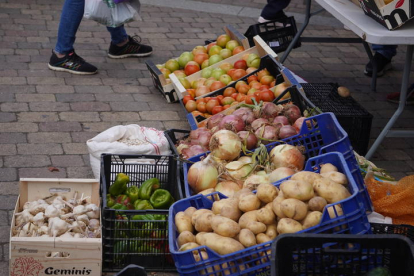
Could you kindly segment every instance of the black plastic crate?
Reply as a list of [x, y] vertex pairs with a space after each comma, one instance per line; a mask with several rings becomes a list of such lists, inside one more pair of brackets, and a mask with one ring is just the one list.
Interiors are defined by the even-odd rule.
[[373, 234], [397, 234], [402, 235], [410, 239], [410, 240], [414, 242], [414, 226], [399, 224], [401, 225], [387, 224], [375, 223], [371, 223], [371, 230]]
[[[271, 21], [264, 23], [260, 23], [250, 26], [244, 35], [248, 38], [250, 46], [254, 46], [253, 36], [259, 35], [270, 47], [274, 52], [278, 53], [282, 52], [286, 50], [296, 34], [297, 30], [296, 23], [294, 17], [287, 17], [283, 19], [279, 19]], [[301, 46], [300, 37], [297, 42], [293, 48], [297, 48]]]
[[362, 156], [366, 154], [368, 149], [373, 116], [354, 99], [350, 96], [345, 98], [340, 96], [337, 92], [338, 84], [330, 83], [303, 83], [302, 86], [306, 95], [312, 103], [313, 103], [324, 112], [331, 112], [335, 114], [340, 124], [348, 134], [352, 145], [355, 151]]
[[[406, 276], [407, 275], [414, 276], [414, 245], [410, 239], [401, 235], [389, 234], [374, 234], [360, 235], [338, 234], [283, 234], [276, 238], [272, 244], [272, 275], [365, 275], [375, 268], [381, 267], [388, 270], [392, 275]], [[387, 274], [374, 274], [377, 275], [389, 275]]]
[[[149, 271], [176, 271], [175, 266], [168, 248], [168, 210], [115, 210], [107, 207], [106, 195], [110, 185], [114, 182], [117, 173], [126, 173], [130, 179], [128, 186], [135, 186], [140, 187], [145, 180], [155, 177], [160, 180], [160, 188], [168, 190], [176, 201], [182, 198], [181, 184], [178, 175], [178, 169], [176, 157], [172, 155], [129, 155], [101, 154], [101, 177], [102, 223], [103, 263], [103, 272], [118, 272], [128, 265], [133, 264], [145, 267]], [[138, 220], [132, 217], [136, 215], [162, 215], [163, 217], [152, 220]]]

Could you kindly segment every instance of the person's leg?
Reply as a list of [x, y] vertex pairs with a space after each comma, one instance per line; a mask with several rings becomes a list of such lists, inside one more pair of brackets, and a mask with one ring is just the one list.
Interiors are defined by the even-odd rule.
[[113, 27], [106, 27], [111, 36], [111, 42], [108, 55], [111, 58], [139, 57], [149, 56], [152, 52], [152, 47], [147, 45], [140, 44], [140, 38], [138, 39], [135, 37], [128, 36], [126, 31], [123, 25], [122, 26], [111, 28]]
[[[373, 59], [376, 63], [377, 67], [377, 76], [380, 77], [388, 70], [392, 69], [391, 62], [392, 57], [396, 55], [397, 51], [397, 45], [380, 45], [374, 44], [373, 43], [372, 48], [375, 53], [373, 57]], [[369, 61], [366, 66], [364, 73], [368, 76], [372, 77], [373, 67], [371, 61]]]
[[122, 46], [122, 44], [127, 42], [128, 40], [128, 36], [126, 31], [124, 27], [124, 25], [122, 25], [118, 27], [107, 27], [107, 29], [111, 36], [111, 43], [116, 44], [114, 45]]
[[285, 18], [286, 16], [283, 11], [289, 4], [291, 0], [267, 0], [267, 4], [265, 6], [262, 10], [261, 14], [258, 21], [261, 23], [271, 20], [275, 20], [281, 18]]
[[390, 60], [397, 54], [397, 45], [382, 45], [372, 44], [372, 48], [374, 52], [381, 54], [381, 55]]

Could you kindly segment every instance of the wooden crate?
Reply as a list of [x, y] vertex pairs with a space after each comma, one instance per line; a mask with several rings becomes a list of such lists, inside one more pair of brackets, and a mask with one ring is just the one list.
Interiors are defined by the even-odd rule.
[[[92, 275], [101, 275], [102, 265], [102, 238], [62, 238], [12, 237], [12, 231], [10, 231], [10, 239], [9, 270], [11, 276], [24, 275]], [[67, 199], [72, 197], [77, 190], [79, 197], [82, 193], [86, 196], [90, 196], [90, 202], [100, 206], [99, 189], [99, 183], [94, 179], [57, 179], [35, 178], [21, 178], [19, 188], [19, 196], [15, 206], [14, 213], [20, 212], [23, 208], [24, 202], [40, 199], [52, 194], [64, 195]], [[70, 255], [68, 257], [56, 258], [48, 257], [48, 252], [66, 252]], [[15, 225], [14, 215], [11, 223], [12, 227]]]
[[[260, 36], [256, 36], [253, 38], [255, 42], [255, 46], [235, 55], [221, 61], [209, 67], [218, 68], [221, 64], [226, 63], [234, 64], [238, 60], [242, 59], [243, 55], [252, 53], [256, 54], [260, 57], [265, 57], [263, 56], [269, 55], [276, 59], [277, 59], [277, 55], [263, 40]], [[174, 74], [170, 74], [170, 78], [180, 101], [185, 95], [189, 95], [187, 91]], [[185, 78], [191, 83], [195, 80], [200, 79], [202, 74], [201, 70]], [[211, 91], [210, 93], [202, 96], [203, 97], [207, 97], [215, 93], [217, 91]]]
[[[172, 82], [168, 82], [162, 73], [158, 68], [154, 62], [149, 59], [146, 64], [151, 76], [154, 85], [161, 93], [166, 99], [168, 103], [177, 102], [179, 98], [176, 93], [173, 86]], [[245, 36], [239, 33], [233, 26], [229, 25], [223, 28], [226, 34], [230, 36], [232, 40], [237, 40], [245, 49], [249, 49], [250, 47], [248, 40]], [[178, 57], [174, 59], [178, 60]]]

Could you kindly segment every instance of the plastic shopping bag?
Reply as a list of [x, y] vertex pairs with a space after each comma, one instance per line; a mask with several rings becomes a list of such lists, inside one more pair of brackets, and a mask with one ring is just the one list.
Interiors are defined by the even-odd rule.
[[108, 5], [107, 1], [103, 0], [85, 0], [85, 6], [84, 17], [88, 19], [93, 20], [99, 23], [109, 27], [117, 27], [129, 22], [136, 20], [141, 20], [139, 14], [140, 8], [140, 4], [139, 0], [132, 0], [113, 5]]

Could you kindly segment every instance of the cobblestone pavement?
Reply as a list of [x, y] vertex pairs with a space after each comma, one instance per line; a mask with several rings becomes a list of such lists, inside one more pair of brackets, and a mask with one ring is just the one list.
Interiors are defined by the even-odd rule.
[[[12, 212], [18, 193], [18, 179], [24, 177], [71, 178], [93, 178], [85, 141], [112, 126], [133, 123], [160, 129], [189, 128], [179, 104], [167, 104], [157, 90], [155, 90], [144, 63], [146, 59], [130, 59], [112, 60], [106, 56], [110, 40], [105, 28], [92, 21], [84, 20], [77, 35], [76, 48], [78, 54], [99, 68], [99, 74], [91, 76], [79, 76], [48, 70], [47, 63], [56, 40], [60, 13], [63, 1], [43, 0], [0, 0], [0, 248], [0, 275], [8, 275], [9, 231]], [[305, 43], [299, 48], [294, 50], [285, 63], [287, 67], [310, 82], [336, 82], [351, 89], [353, 97], [374, 115], [371, 137], [373, 141], [396, 109], [396, 105], [385, 101], [385, 94], [399, 90], [403, 66], [405, 49], [401, 48], [393, 61], [394, 69], [378, 80], [378, 92], [370, 92], [370, 78], [365, 77], [362, 72], [367, 61], [362, 45]], [[143, 4], [141, 14], [143, 21], [128, 24], [128, 34], [137, 34], [154, 47], [154, 53], [150, 58], [156, 63], [160, 63], [221, 34], [225, 25], [231, 24], [243, 33], [250, 25], [255, 23], [256, 18], [183, 10]], [[397, 179], [414, 172], [414, 139], [386, 138], [372, 159], [375, 164], [386, 169]], [[308, 36], [353, 36], [341, 27], [312, 23], [304, 34]], [[260, 10], [266, 0], [245, 1], [227, 0], [202, 0], [206, 2], [233, 5], [243, 5]], [[413, 127], [414, 109], [408, 106], [396, 125], [402, 128]], [[299, 13], [303, 11], [303, 0], [293, 0], [288, 12]], [[49, 166], [57, 167], [59, 171], [49, 172]]]

